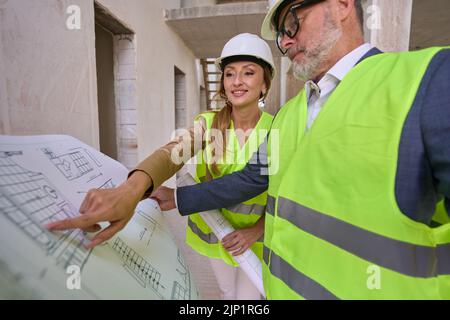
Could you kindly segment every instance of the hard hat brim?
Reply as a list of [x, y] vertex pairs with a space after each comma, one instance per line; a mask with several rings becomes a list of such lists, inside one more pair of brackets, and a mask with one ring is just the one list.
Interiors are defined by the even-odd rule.
[[283, 0], [281, 0], [275, 5], [271, 8], [270, 9], [265, 18], [262, 25], [261, 30], [261, 37], [267, 40], [276, 40], [276, 31], [275, 31], [272, 23], [273, 17], [276, 12], [283, 2]]

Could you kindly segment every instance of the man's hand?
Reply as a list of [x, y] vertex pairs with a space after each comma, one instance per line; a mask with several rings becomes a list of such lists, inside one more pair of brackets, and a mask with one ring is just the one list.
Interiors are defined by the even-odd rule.
[[161, 186], [149, 197], [157, 201], [162, 211], [168, 211], [176, 208], [175, 200], [175, 196], [174, 194], [175, 190], [167, 187]]
[[100, 190], [96, 189], [89, 191], [80, 208], [80, 216], [74, 218], [47, 224], [46, 228], [51, 231], [59, 231], [79, 228], [86, 232], [97, 232], [101, 230], [99, 222], [109, 222], [110, 225], [93, 238], [92, 242], [85, 247], [92, 248], [108, 240], [125, 227], [133, 215], [136, 207], [145, 192], [151, 185], [151, 180], [144, 172], [136, 172], [131, 176], [129, 180], [117, 188], [104, 190]]

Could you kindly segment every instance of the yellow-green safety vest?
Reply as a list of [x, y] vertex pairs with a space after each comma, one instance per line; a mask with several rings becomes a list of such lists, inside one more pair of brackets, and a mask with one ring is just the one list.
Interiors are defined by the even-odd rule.
[[439, 225], [443, 225], [449, 223], [450, 223], [450, 218], [449, 214], [446, 209], [444, 201], [440, 201], [437, 206], [435, 213], [432, 220], [433, 220], [433, 222]]
[[[381, 54], [367, 58], [352, 69], [329, 98], [310, 130], [305, 132], [307, 120], [307, 102], [304, 90], [283, 108], [275, 118], [268, 143], [269, 165], [269, 192], [265, 225], [263, 275], [265, 290], [269, 299], [450, 299], [450, 223], [434, 228], [412, 220], [402, 213], [396, 201], [395, 186], [399, 146], [404, 124], [414, 102], [423, 77], [432, 59], [443, 48], [432, 48], [415, 52]], [[279, 141], [280, 154], [272, 154], [272, 146]], [[279, 132], [280, 140], [274, 141], [274, 131]]]
[[[208, 159], [212, 159], [212, 151], [210, 145], [207, 145], [205, 149], [198, 154], [197, 159], [199, 162], [196, 168], [196, 182], [202, 182], [206, 181], [206, 167], [214, 179], [243, 169], [249, 160], [266, 138], [271, 126], [273, 120], [273, 116], [263, 111], [260, 119], [242, 148], [241, 149], [232, 123], [227, 142], [226, 156], [224, 162], [218, 164], [219, 174], [215, 174], [211, 168], [211, 164], [207, 164]], [[199, 214], [189, 215], [186, 233], [186, 240], [187, 244], [200, 254], [212, 258], [221, 259], [230, 265], [237, 266], [237, 264], [230, 254], [223, 247], [212, 231]], [[267, 191], [252, 199], [230, 208], [219, 209], [223, 215], [236, 230], [252, 226], [264, 215], [266, 208], [267, 196]], [[206, 124], [205, 136], [207, 142], [209, 142], [213, 120], [216, 113], [212, 112], [208, 112], [198, 116], [196, 121], [203, 117]], [[263, 246], [262, 241], [257, 241], [251, 248], [262, 261]]]

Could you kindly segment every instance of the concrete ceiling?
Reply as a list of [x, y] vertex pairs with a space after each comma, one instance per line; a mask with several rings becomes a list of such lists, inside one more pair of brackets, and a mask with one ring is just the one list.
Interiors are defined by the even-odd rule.
[[410, 47], [412, 50], [434, 46], [439, 46], [450, 45], [450, 0], [413, 0], [413, 10]]
[[[166, 22], [182, 39], [198, 58], [214, 58], [219, 56], [224, 45], [229, 39], [239, 33], [246, 32], [260, 35], [260, 27], [268, 9], [266, 1], [250, 1], [244, 2], [240, 1], [223, 4], [191, 8], [185, 8], [166, 10]], [[413, 9], [410, 46], [411, 50], [434, 46], [450, 45], [450, 0], [413, 0]], [[281, 56], [274, 42], [270, 42], [274, 56]]]
[[[247, 32], [260, 35], [260, 28], [268, 9], [266, 1], [255, 1], [253, 2], [220, 4], [219, 5], [189, 8], [174, 9], [166, 11], [166, 22], [182, 39], [198, 58], [214, 58], [219, 56], [223, 47], [228, 40], [239, 33]], [[274, 55], [279, 55], [275, 42], [270, 43]]]

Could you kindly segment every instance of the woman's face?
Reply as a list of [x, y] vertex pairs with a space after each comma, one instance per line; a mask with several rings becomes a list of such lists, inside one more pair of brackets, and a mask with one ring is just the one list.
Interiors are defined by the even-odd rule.
[[224, 86], [226, 95], [233, 106], [239, 108], [256, 105], [257, 106], [262, 93], [266, 93], [266, 85], [264, 79], [264, 69], [259, 65], [252, 62], [241, 61], [228, 64], [224, 70]]

